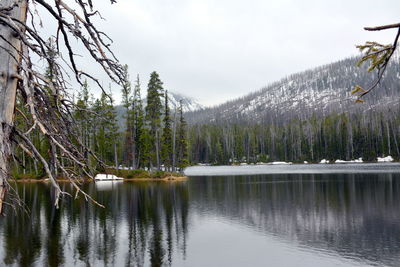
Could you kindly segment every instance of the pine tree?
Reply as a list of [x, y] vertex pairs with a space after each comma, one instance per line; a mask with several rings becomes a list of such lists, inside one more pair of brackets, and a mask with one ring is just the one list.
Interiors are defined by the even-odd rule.
[[[45, 72], [45, 77], [47, 78], [48, 82], [47, 86], [45, 87], [47, 95], [48, 103], [48, 108], [52, 110], [57, 110], [56, 106], [60, 105], [58, 97], [54, 97], [57, 93], [57, 84], [58, 74], [57, 69], [54, 65], [55, 60], [57, 57], [57, 52], [55, 44], [52, 38], [47, 41], [48, 47], [47, 52], [49, 56], [48, 65]], [[57, 175], [57, 150], [56, 145], [42, 134], [38, 133], [40, 137], [43, 141], [39, 147], [42, 153], [43, 157], [47, 160], [49, 164], [49, 168], [54, 177], [58, 176]]]
[[157, 169], [160, 169], [160, 132], [162, 109], [163, 107], [161, 102], [161, 98], [163, 94], [163, 84], [159, 78], [159, 75], [155, 72], [151, 72], [150, 79], [148, 85], [147, 97], [146, 116], [146, 121], [149, 128], [149, 133], [151, 144], [151, 149], [152, 159], [150, 163], [152, 168], [156, 162]]
[[126, 165], [129, 166], [132, 164], [132, 167], [135, 168], [135, 164], [133, 164], [134, 160], [134, 145], [133, 134], [134, 136], [133, 129], [133, 99], [131, 95], [131, 85], [129, 80], [128, 67], [126, 64], [124, 67], [124, 76], [125, 80], [122, 89], [122, 103], [125, 110], [125, 116], [124, 114], [126, 128], [125, 129], [125, 136], [124, 149], [123, 153], [126, 160]]
[[165, 94], [165, 105], [164, 110], [165, 108], [164, 118], [163, 120], [164, 124], [162, 136], [161, 141], [162, 139], [161, 152], [161, 157], [164, 165], [167, 171], [168, 170], [169, 171], [172, 165], [172, 160], [173, 162], [172, 155], [173, 145], [172, 136], [171, 125], [170, 110], [168, 104], [168, 91], [166, 91]]
[[95, 151], [105, 163], [109, 164], [113, 164], [118, 166], [117, 149], [118, 143], [118, 129], [116, 119], [116, 115], [113, 104], [112, 98], [108, 96], [103, 92], [100, 99], [96, 99], [95, 104], [94, 102], [93, 111], [97, 114], [97, 119], [95, 123], [96, 127], [92, 137], [95, 144]]
[[133, 103], [132, 111], [133, 119], [133, 145], [134, 143], [133, 150], [134, 156], [133, 160], [135, 160], [133, 167], [135, 168], [139, 168], [141, 163], [142, 155], [142, 139], [144, 123], [144, 114], [141, 96], [141, 87], [140, 80], [138, 74], [135, 84], [132, 103]]
[[141, 164], [143, 168], [150, 170], [151, 168], [151, 163], [153, 158], [153, 154], [151, 150], [153, 146], [153, 144], [150, 136], [150, 132], [148, 128], [143, 128], [142, 135], [141, 133], [140, 140], [141, 148], [140, 153], [141, 151]]
[[[112, 96], [109, 97], [110, 100], [109, 105], [107, 111], [106, 118], [108, 122], [108, 129], [107, 138], [109, 138], [111, 144], [111, 148], [113, 148], [113, 155], [114, 165], [117, 169], [119, 165], [118, 148], [120, 139], [119, 136], [117, 119], [117, 115], [115, 110], [114, 103]], [[110, 91], [111, 93], [111, 89], [110, 87]]]
[[187, 141], [186, 132], [187, 125], [185, 120], [183, 116], [183, 112], [182, 101], [181, 99], [180, 104], [178, 111], [179, 113], [179, 122], [177, 138], [177, 167], [182, 170], [184, 168], [189, 165], [188, 158], [188, 145]]
[[76, 104], [76, 110], [74, 114], [74, 118], [78, 127], [79, 134], [81, 141], [84, 145], [81, 149], [85, 159], [89, 164], [89, 154], [86, 148], [92, 147], [91, 146], [90, 142], [91, 128], [90, 124], [93, 119], [91, 115], [90, 108], [91, 108], [89, 99], [90, 97], [89, 86], [86, 80], [85, 80], [82, 87], [80, 92], [78, 94], [78, 98]]

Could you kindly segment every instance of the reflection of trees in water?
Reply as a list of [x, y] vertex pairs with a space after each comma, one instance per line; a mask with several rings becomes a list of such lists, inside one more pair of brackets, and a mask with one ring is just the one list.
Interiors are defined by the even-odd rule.
[[[191, 202], [201, 212], [211, 212], [219, 216], [223, 216], [236, 223], [246, 224], [251, 228], [268, 234], [272, 234], [291, 242], [296, 242], [303, 246], [331, 251], [342, 254], [346, 256], [357, 257], [375, 262], [393, 264], [393, 259], [400, 259], [400, 215], [399, 211], [400, 195], [400, 184], [399, 175], [385, 174], [376, 175], [372, 174], [326, 174], [322, 175], [282, 175], [250, 177], [230, 177], [226, 178], [216, 177], [196, 180], [196, 183], [190, 183]], [[199, 186], [205, 190], [198, 190]]]
[[82, 200], [72, 201], [62, 201], [60, 209], [56, 210], [51, 206], [49, 187], [44, 184], [19, 184], [19, 191], [31, 210], [30, 216], [8, 216], [0, 219], [1, 265], [5, 264], [25, 266], [40, 265], [55, 266], [59, 264], [86, 266], [107, 265], [114, 266], [172, 265], [174, 255], [180, 254], [185, 258], [188, 227], [189, 197], [190, 192], [191, 209], [202, 214], [214, 213], [218, 217], [222, 216], [233, 222], [247, 225], [251, 228], [309, 248], [323, 249], [351, 257], [370, 260], [378, 264], [393, 264], [395, 260], [400, 258], [400, 215], [398, 205], [400, 201], [400, 175], [380, 174], [336, 175], [279, 175], [271, 176], [194, 178], [187, 184], [170, 184], [158, 183], [140, 184], [116, 183], [112, 190], [97, 191], [95, 185], [87, 185], [86, 191], [108, 207], [104, 210]]
[[[24, 186], [21, 189], [21, 197], [32, 203], [31, 208], [31, 212], [34, 216], [30, 218], [26, 216], [17, 217], [10, 214], [0, 219], [0, 227], [2, 230], [2, 237], [4, 245], [4, 251], [2, 257], [4, 264], [13, 264], [18, 262], [20, 266], [32, 266], [33, 262], [40, 254], [43, 243], [41, 239], [43, 232], [42, 226], [39, 220], [41, 212], [40, 205], [41, 200], [38, 193], [38, 187]], [[13, 211], [8, 210], [8, 214]]]
[[147, 254], [149, 257], [149, 261], [152, 266], [159, 266], [172, 263], [172, 256], [174, 248], [180, 248], [186, 237], [186, 219], [188, 211], [188, 193], [186, 184], [174, 184], [173, 185], [165, 184], [159, 185], [151, 184], [137, 187], [130, 187], [129, 189], [126, 213], [130, 236], [128, 249], [126, 259], [126, 266], [143, 266]]
[[73, 201], [69, 200], [63, 201], [59, 210], [54, 209], [51, 204], [48, 186], [41, 184], [20, 184], [19, 189], [26, 202], [31, 209], [31, 215], [6, 216], [0, 222], [1, 240], [4, 251], [2, 261], [6, 264], [15, 264], [23, 266], [31, 266], [35, 263], [40, 265], [57, 266], [62, 264], [90, 266], [98, 264], [102, 265], [129, 266], [142, 266], [149, 263], [153, 266], [170, 265], [172, 261], [172, 255], [175, 249], [184, 253], [187, 227], [188, 205], [188, 192], [186, 184], [143, 184], [139, 185], [120, 183], [111, 190], [101, 191], [96, 191], [94, 185], [88, 185], [86, 190], [90, 192], [99, 202], [106, 204], [106, 209], [97, 208], [83, 200]]

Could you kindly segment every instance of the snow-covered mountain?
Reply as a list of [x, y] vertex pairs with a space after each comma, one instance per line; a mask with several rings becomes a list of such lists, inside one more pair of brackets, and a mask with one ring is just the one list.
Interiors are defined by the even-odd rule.
[[334, 111], [341, 112], [358, 112], [373, 108], [399, 106], [400, 94], [400, 61], [397, 54], [386, 70], [386, 74], [380, 85], [366, 97], [364, 103], [355, 103], [355, 97], [350, 94], [356, 84], [366, 88], [373, 83], [377, 75], [366, 72], [366, 67], [356, 67], [357, 57], [350, 58], [292, 75], [271, 84], [255, 92], [242, 97], [211, 108], [206, 108], [199, 111], [186, 112], [186, 118], [191, 123], [225, 122], [240, 121], [279, 121], [296, 118], [305, 118], [314, 114], [319, 115], [328, 114]]
[[183, 100], [182, 101], [183, 111], [186, 112], [191, 112], [197, 110], [201, 110], [205, 107], [192, 98], [176, 93], [172, 92], [168, 92], [168, 97], [170, 102], [169, 102], [171, 110], [173, 110], [179, 106], [179, 101]]

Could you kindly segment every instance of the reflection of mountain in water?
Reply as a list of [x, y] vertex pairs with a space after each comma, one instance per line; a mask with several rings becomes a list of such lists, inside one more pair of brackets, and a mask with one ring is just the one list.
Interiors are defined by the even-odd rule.
[[357, 175], [349, 174], [343, 175], [283, 175], [248, 177], [214, 177], [200, 178], [190, 185], [205, 190], [191, 189], [191, 203], [202, 213], [211, 213], [225, 218], [235, 223], [246, 224], [251, 228], [266, 234], [270, 234], [308, 248], [335, 252], [347, 257], [356, 258], [381, 264], [396, 265], [400, 259], [400, 214], [399, 210], [400, 196], [400, 184], [399, 175], [385, 174], [377, 175], [369, 174]]
[[63, 201], [59, 210], [55, 209], [50, 203], [48, 186], [41, 184], [22, 184], [19, 188], [20, 194], [31, 209], [30, 216], [21, 214], [17, 218], [12, 213], [0, 220], [0, 241], [3, 245], [0, 249], [0, 264], [27, 266], [57, 266], [61, 265], [70, 266], [142, 266], [146, 265], [159, 266], [166, 263], [171, 264], [174, 250], [184, 255], [186, 250], [187, 221], [188, 211], [188, 194], [186, 184], [169, 185], [165, 184], [135, 185], [124, 183], [119, 183], [110, 191], [95, 191], [93, 183], [85, 189], [100, 202], [106, 204], [107, 208], [103, 209], [81, 200], [73, 201], [69, 200]]

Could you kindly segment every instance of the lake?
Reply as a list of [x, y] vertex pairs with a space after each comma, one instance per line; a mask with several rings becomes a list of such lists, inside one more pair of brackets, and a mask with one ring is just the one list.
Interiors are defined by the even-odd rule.
[[[193, 167], [186, 170], [189, 180], [182, 182], [102, 182], [85, 184], [83, 188], [98, 201], [106, 205], [104, 209], [87, 202], [81, 197], [74, 201], [67, 197], [62, 202], [58, 210], [51, 205], [51, 187], [42, 183], [22, 183], [18, 185], [19, 194], [29, 209], [29, 214], [20, 212], [16, 214], [8, 207], [6, 217], [0, 218], [0, 265], [23, 266], [232, 266], [399, 266], [400, 258], [400, 165], [392, 163], [383, 164], [307, 165], [282, 165], [206, 167]], [[62, 184], [64, 190], [71, 191], [70, 185]]]

